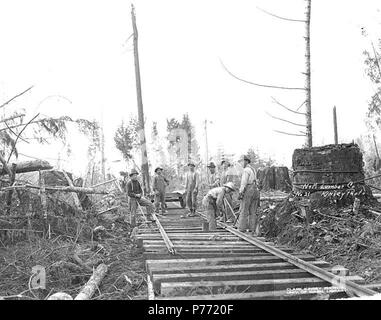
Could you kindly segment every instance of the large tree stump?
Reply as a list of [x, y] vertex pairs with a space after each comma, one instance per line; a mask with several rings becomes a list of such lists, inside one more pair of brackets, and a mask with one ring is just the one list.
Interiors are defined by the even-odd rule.
[[292, 165], [293, 167], [293, 188], [296, 196], [307, 197], [313, 200], [313, 207], [334, 203], [339, 206], [349, 205], [353, 203], [355, 197], [360, 197], [362, 203], [375, 201], [369, 188], [365, 184], [363, 166], [363, 157], [359, 148], [355, 143], [348, 144], [330, 145], [318, 147], [299, 149], [294, 150]]
[[289, 175], [287, 167], [266, 167], [258, 170], [258, 178], [261, 185], [263, 191], [276, 190], [284, 191], [286, 192], [291, 191], [292, 187], [291, 181]]

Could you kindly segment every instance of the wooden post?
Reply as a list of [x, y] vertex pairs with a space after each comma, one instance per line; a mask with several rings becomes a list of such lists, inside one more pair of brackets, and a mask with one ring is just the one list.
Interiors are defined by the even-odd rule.
[[[78, 196], [77, 193], [73, 192], [71, 194], [74, 201], [75, 207], [76, 205], [77, 210], [81, 211], [83, 210]], [[73, 183], [67, 173], [63, 170], [62, 173], [63, 171], [64, 176], [68, 183], [70, 187], [74, 187]]]
[[137, 92], [138, 114], [140, 130], [139, 134], [140, 140], [140, 145], [142, 157], [142, 173], [143, 187], [146, 195], [150, 193], [150, 182], [148, 160], [145, 133], [144, 119], [144, 115], [142, 99], [141, 80], [140, 75], [140, 71], [138, 49], [138, 32], [136, 24], [135, 8], [132, 4], [131, 7], [132, 7], [131, 11], [133, 30], [134, 54], [135, 68], [136, 88]]
[[333, 111], [333, 115], [334, 131], [334, 141], [335, 145], [338, 145], [338, 134], [337, 123], [337, 119], [336, 106], [334, 106]]
[[305, 36], [306, 44], [306, 141], [307, 147], [313, 147], [312, 136], [312, 123], [311, 100], [311, 61], [310, 38], [310, 32], [311, 10], [311, 0], [307, 0], [306, 24], [306, 38]]
[[45, 237], [49, 229], [47, 218], [48, 218], [47, 205], [47, 199], [45, 189], [45, 183], [44, 178], [42, 175], [41, 171], [39, 171], [39, 184], [40, 188], [39, 192], [42, 208], [43, 217], [44, 231], [44, 235]]

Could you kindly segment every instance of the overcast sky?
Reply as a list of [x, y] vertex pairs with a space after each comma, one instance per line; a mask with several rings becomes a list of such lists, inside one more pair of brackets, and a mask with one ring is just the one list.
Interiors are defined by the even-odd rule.
[[[263, 13], [258, 7], [282, 16], [297, 19], [304, 19], [306, 1], [302, 0], [188, 0], [135, 0], [138, 31], [143, 101], [147, 122], [158, 121], [160, 130], [164, 134], [166, 118], [179, 117], [187, 111], [196, 128], [202, 155], [205, 153], [203, 123], [205, 119], [210, 120], [208, 135], [211, 153], [221, 144], [229, 152], [240, 154], [253, 147], [287, 165], [291, 165], [291, 156], [294, 149], [303, 145], [304, 138], [279, 135], [272, 130], [296, 132], [300, 129], [270, 118], [265, 111], [301, 124], [306, 120], [302, 116], [289, 114], [271, 102], [272, 96], [291, 108], [297, 108], [304, 100], [304, 91], [285, 91], [255, 87], [235, 80], [221, 67], [220, 58], [232, 72], [250, 81], [287, 86], [304, 86], [305, 57], [304, 24], [279, 20]], [[137, 113], [132, 38], [128, 39], [132, 32], [130, 1], [82, 0], [1, 0], [0, 37], [1, 41], [0, 62], [0, 102], [34, 84], [33, 91], [2, 112], [11, 112], [12, 108], [25, 107], [30, 117], [37, 112], [52, 116], [67, 115], [99, 120], [102, 116], [105, 127], [107, 156], [110, 161], [122, 157], [114, 150], [113, 135], [119, 122]], [[312, 4], [312, 101], [314, 145], [333, 143], [332, 106], [337, 105], [340, 142], [350, 142], [365, 131], [364, 118], [373, 88], [365, 74], [363, 51], [380, 37], [381, 3], [375, 0], [315, 0]], [[72, 143], [74, 152], [84, 152], [79, 141]], [[33, 148], [25, 146], [26, 153], [35, 156], [42, 156]], [[52, 147], [45, 150], [44, 155], [53, 157], [58, 151]], [[364, 38], [361, 33], [362, 26], [367, 29], [368, 37]], [[51, 95], [64, 96], [70, 100], [55, 97], [42, 100]]]

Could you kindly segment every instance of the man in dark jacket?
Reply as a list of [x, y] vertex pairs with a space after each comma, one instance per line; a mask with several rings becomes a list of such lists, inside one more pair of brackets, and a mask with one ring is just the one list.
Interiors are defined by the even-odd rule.
[[162, 175], [163, 169], [159, 167], [155, 169], [155, 175], [153, 181], [153, 190], [155, 194], [155, 212], [159, 214], [159, 209], [161, 203], [162, 214], [166, 213], [165, 196], [166, 192], [166, 188], [170, 182]]
[[132, 169], [130, 175], [130, 180], [127, 184], [127, 193], [129, 198], [130, 218], [130, 222], [132, 227], [136, 227], [136, 212], [139, 206], [146, 207], [147, 213], [147, 219], [152, 220], [152, 213], [154, 209], [154, 205], [147, 199], [143, 197], [143, 191], [140, 183], [137, 178], [139, 173], [134, 169]]

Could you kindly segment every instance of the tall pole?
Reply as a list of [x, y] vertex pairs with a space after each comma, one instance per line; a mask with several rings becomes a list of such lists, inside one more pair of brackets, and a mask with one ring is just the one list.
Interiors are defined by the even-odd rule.
[[143, 184], [143, 188], [146, 194], [150, 193], [150, 184], [149, 171], [147, 150], [146, 143], [144, 121], [144, 116], [142, 98], [141, 83], [139, 62], [138, 47], [138, 33], [136, 23], [135, 9], [133, 5], [131, 5], [131, 11], [133, 30], [134, 55], [135, 69], [136, 86], [137, 94], [138, 114], [139, 126], [140, 126], [139, 130], [140, 144], [142, 159], [142, 168]]
[[334, 106], [333, 110], [333, 114], [334, 130], [334, 141], [335, 145], [338, 145], [338, 136], [337, 119], [336, 106]]
[[312, 142], [312, 121], [311, 116], [312, 118], [311, 105], [311, 59], [310, 36], [310, 32], [311, 10], [311, 0], [307, 0], [306, 24], [306, 38], [305, 36], [306, 44], [306, 141], [307, 147], [312, 147], [313, 143]]

